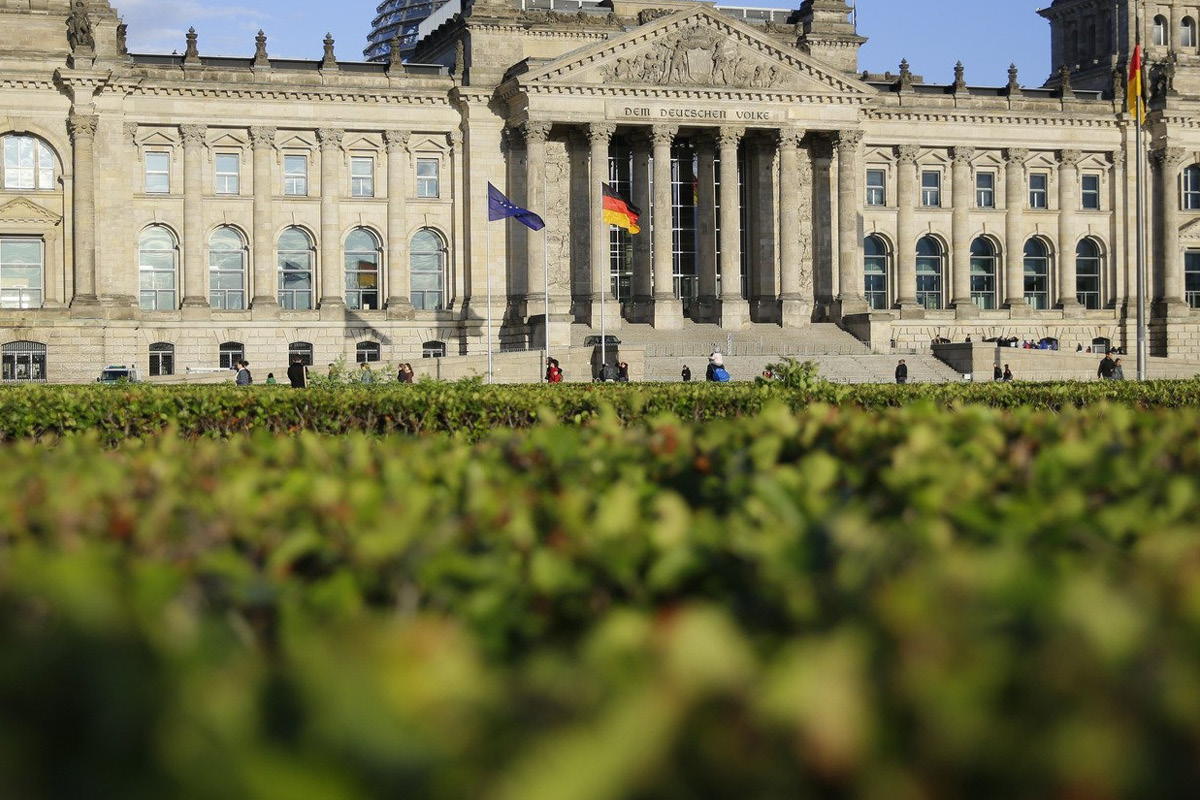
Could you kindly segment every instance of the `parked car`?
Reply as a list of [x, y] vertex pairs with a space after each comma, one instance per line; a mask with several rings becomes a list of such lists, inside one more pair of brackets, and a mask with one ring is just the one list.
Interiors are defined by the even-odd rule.
[[121, 382], [137, 382], [141, 381], [140, 370], [136, 367], [131, 365], [127, 366], [123, 365], [111, 365], [104, 368], [97, 379], [97, 383], [110, 384]]

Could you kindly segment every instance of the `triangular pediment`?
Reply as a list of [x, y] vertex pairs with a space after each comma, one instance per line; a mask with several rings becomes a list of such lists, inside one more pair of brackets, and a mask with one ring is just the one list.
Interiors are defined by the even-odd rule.
[[634, 89], [649, 85], [697, 91], [764, 90], [798, 94], [873, 95], [872, 88], [792, 48], [784, 47], [751, 26], [703, 7], [694, 10], [680, 11], [639, 27], [621, 37], [574, 51], [519, 77], [522, 85], [602, 86], [614, 90], [627, 86]]
[[1194, 220], [1180, 228], [1180, 237], [1188, 239], [1196, 239], [1200, 238], [1200, 220]]
[[211, 147], [218, 147], [235, 148], [245, 146], [246, 142], [244, 138], [235, 135], [231, 133], [226, 132], [217, 136], [210, 144]]
[[155, 131], [141, 138], [138, 142], [144, 146], [170, 146], [175, 144], [177, 140], [161, 131]]
[[0, 222], [11, 223], [57, 224], [61, 219], [61, 217], [24, 198], [16, 198], [0, 207]]

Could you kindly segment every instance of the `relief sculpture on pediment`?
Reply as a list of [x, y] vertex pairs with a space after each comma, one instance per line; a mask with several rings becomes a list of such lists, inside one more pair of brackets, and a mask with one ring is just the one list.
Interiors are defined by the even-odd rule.
[[738, 88], [777, 88], [783, 85], [784, 77], [778, 65], [770, 62], [767, 57], [743, 51], [718, 32], [710, 29], [691, 29], [673, 38], [656, 42], [646, 50], [633, 56], [618, 59], [603, 70], [607, 81], [630, 83], [650, 83], [658, 85], [707, 86]]

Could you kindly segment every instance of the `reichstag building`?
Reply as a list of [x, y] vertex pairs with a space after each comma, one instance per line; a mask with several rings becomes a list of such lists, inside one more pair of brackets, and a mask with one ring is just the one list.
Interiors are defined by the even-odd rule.
[[[1177, 0], [1056, 0], [1040, 13], [1049, 23], [1052, 75], [1011, 75], [1005, 86], [973, 86], [960, 66], [951, 85], [930, 85], [903, 63], [884, 73], [862, 70], [855, 21], [846, 0], [803, 0], [794, 11], [720, 7], [693, 0], [437, 0], [415, 15], [404, 0], [383, 3], [364, 57], [342, 58], [328, 36], [319, 60], [274, 59], [264, 34], [239, 58], [205, 55], [203, 33], [190, 32], [174, 55], [129, 53], [120, 12], [105, 0], [0, 0], [0, 343], [4, 380], [87, 381], [106, 363], [135, 363], [152, 376], [223, 366], [240, 357], [281, 368], [292, 353], [311, 361], [401, 361], [570, 344], [605, 321], [610, 330], [735, 331], [754, 325], [792, 329], [835, 324], [875, 347], [912, 346], [932, 337], [1106, 339], [1132, 347], [1139, 293], [1135, 278], [1136, 124], [1127, 111], [1125, 82], [1141, 13], [1150, 93], [1145, 169], [1147, 284], [1151, 354], [1200, 359], [1200, 2]], [[634, 236], [603, 223], [601, 183], [609, 183], [642, 209], [641, 233]], [[542, 232], [488, 219], [487, 183], [547, 221]]]

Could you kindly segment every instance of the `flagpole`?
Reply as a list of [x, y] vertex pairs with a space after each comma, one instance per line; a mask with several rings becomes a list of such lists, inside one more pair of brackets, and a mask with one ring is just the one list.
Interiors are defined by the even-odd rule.
[[491, 226], [490, 222], [487, 226], [486, 247], [486, 266], [485, 270], [487, 287], [486, 296], [487, 338], [487, 383], [491, 384], [493, 380], [492, 317], [492, 297], [490, 247], [491, 243]]
[[[543, 252], [544, 304], [544, 320], [542, 369], [544, 369], [549, 359], [550, 298], [548, 272], [548, 238], [543, 228], [542, 232]], [[547, 180], [545, 170], [543, 170], [543, 191], [542, 196], [543, 210], [546, 206], [547, 194]], [[540, 369], [538, 380], [542, 380], [542, 373]]]
[[[1137, 293], [1137, 333], [1136, 337], [1137, 357], [1137, 378], [1139, 382], [1147, 381], [1147, 335], [1145, 245], [1144, 150], [1143, 132], [1144, 92], [1142, 77], [1142, 69], [1139, 57], [1137, 88], [1137, 95], [1135, 99], [1136, 155], [1135, 189], [1136, 193], [1136, 271]], [[1140, 12], [1135, 22], [1135, 53], [1140, 53], [1140, 30], [1141, 24]]]

